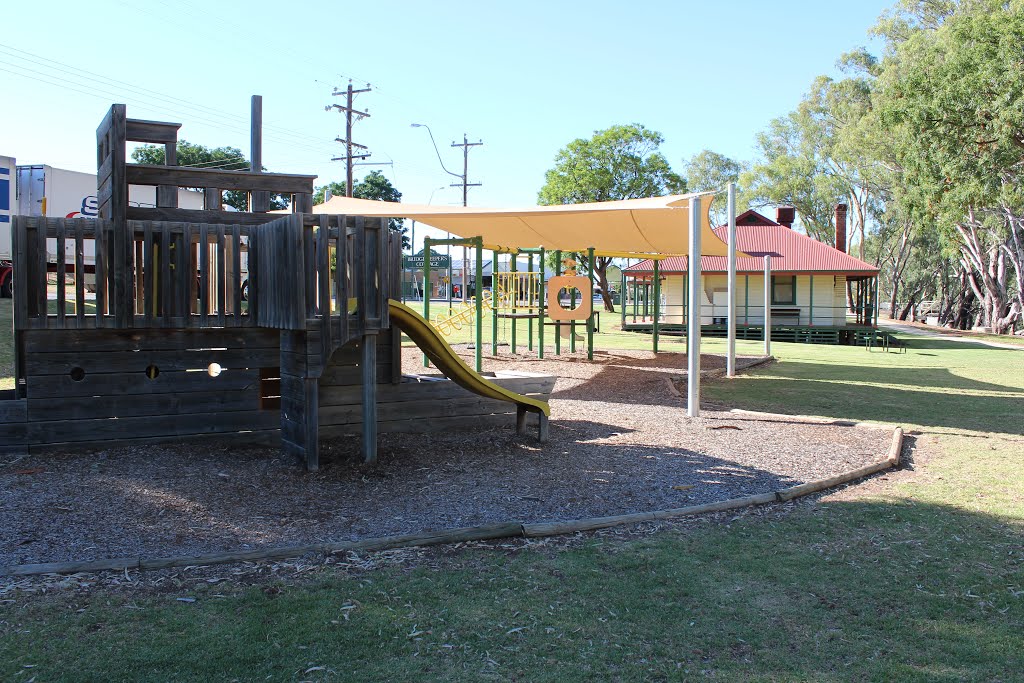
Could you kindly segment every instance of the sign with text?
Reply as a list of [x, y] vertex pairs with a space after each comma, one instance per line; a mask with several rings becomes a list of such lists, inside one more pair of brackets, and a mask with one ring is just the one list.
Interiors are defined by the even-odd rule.
[[[445, 254], [430, 254], [430, 268], [433, 270], [448, 269], [450, 265], [450, 257]], [[422, 254], [412, 256], [403, 256], [403, 267], [406, 269], [423, 269], [425, 264], [425, 258]]]

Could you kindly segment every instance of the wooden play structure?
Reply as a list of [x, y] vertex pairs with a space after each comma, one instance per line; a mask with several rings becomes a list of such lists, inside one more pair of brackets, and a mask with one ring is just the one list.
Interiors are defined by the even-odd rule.
[[[514, 412], [521, 432], [529, 415], [537, 415], [541, 439], [547, 435], [547, 404], [554, 377], [516, 372], [486, 379], [471, 371], [418, 315], [395, 301], [400, 295], [400, 240], [385, 218], [310, 213], [314, 176], [260, 173], [259, 99], [253, 98], [253, 173], [175, 166], [178, 124], [128, 119], [124, 105], [113, 105], [97, 131], [99, 220], [16, 217], [13, 222], [16, 388], [0, 397], [0, 450], [18, 451], [171, 442], [214, 435], [280, 445], [316, 470], [320, 438], [361, 433], [364, 460], [374, 461], [379, 431], [415, 432], [505, 423]], [[450, 378], [401, 374], [401, 335], [403, 328]], [[164, 145], [165, 166], [126, 164], [128, 142]], [[131, 207], [127, 200], [129, 184], [157, 186], [157, 207]], [[203, 188], [206, 201], [203, 211], [177, 208], [178, 187]], [[250, 212], [224, 211], [220, 199], [225, 189], [249, 192]], [[270, 194], [290, 195], [293, 214], [269, 213]], [[95, 254], [96, 293], [86, 292], [85, 254]]]

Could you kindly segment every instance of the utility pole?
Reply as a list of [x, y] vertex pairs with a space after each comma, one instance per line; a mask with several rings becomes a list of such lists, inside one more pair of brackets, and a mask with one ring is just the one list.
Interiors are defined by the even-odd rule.
[[346, 131], [345, 138], [338, 137], [335, 141], [342, 143], [346, 146], [346, 156], [332, 157], [332, 161], [344, 160], [346, 164], [346, 196], [351, 197], [353, 188], [353, 162], [357, 159], [365, 159], [371, 157], [370, 153], [354, 154], [352, 149], [368, 150], [367, 146], [352, 142], [352, 124], [371, 115], [366, 111], [358, 111], [353, 108], [354, 96], [361, 93], [369, 92], [371, 88], [369, 84], [363, 89], [354, 89], [350, 81], [346, 90], [335, 90], [332, 94], [336, 96], [346, 96], [346, 105], [333, 104], [325, 107], [325, 111], [338, 110], [345, 115], [346, 123]]
[[[469, 143], [465, 132], [463, 143], [452, 143], [451, 147], [462, 147], [464, 155], [464, 166], [460, 184], [451, 184], [452, 187], [457, 187], [461, 185], [463, 192], [463, 207], [468, 206], [468, 188], [481, 186], [481, 183], [468, 183], [468, 154], [470, 147], [483, 145], [482, 140], [475, 143]], [[462, 271], [462, 300], [466, 301], [466, 293], [468, 289], [467, 269], [468, 255], [468, 249], [465, 245], [463, 248]], [[492, 297], [496, 265], [492, 260]], [[482, 292], [474, 292], [477, 297], [482, 296]]]

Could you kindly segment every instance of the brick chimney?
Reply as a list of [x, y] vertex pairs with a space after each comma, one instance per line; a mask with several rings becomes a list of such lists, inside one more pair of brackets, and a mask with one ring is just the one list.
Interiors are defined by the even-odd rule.
[[777, 207], [776, 214], [777, 215], [776, 222], [788, 228], [792, 229], [792, 225], [795, 220], [795, 207], [783, 206], [781, 207]]
[[835, 238], [836, 236], [835, 248], [842, 252], [846, 252], [847, 244], [847, 204], [840, 203], [835, 206]]

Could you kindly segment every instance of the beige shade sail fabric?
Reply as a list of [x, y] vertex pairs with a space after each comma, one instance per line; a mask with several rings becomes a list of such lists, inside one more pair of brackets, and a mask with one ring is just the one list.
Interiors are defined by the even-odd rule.
[[596, 255], [617, 257], [689, 255], [688, 219], [690, 198], [702, 195], [700, 223], [702, 256], [727, 256], [729, 247], [712, 232], [708, 213], [712, 196], [708, 193], [693, 194], [608, 202], [499, 209], [419, 205], [358, 199], [338, 196], [312, 208], [314, 213], [412, 219], [463, 238], [482, 237], [486, 249], [510, 249], [535, 248], [579, 252], [594, 247]]

